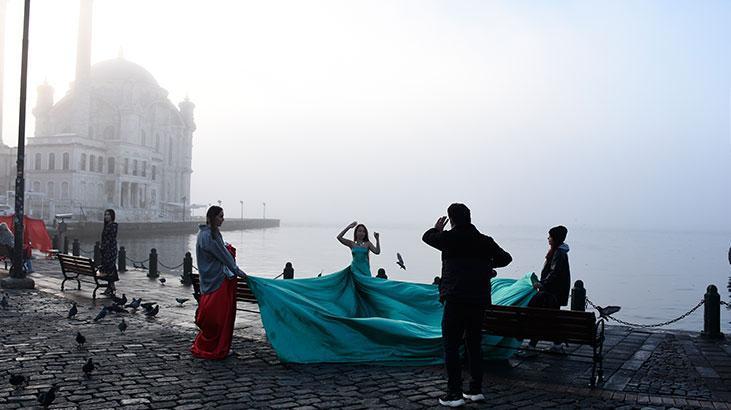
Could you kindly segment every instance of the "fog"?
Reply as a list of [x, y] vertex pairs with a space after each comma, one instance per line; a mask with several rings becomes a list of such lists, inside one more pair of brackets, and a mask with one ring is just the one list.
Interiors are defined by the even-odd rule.
[[[336, 223], [344, 225], [355, 219], [372, 224], [431, 224], [454, 200], [467, 203], [479, 223], [498, 225], [565, 225], [618, 228], [713, 230], [731, 230], [731, 41], [731, 3], [722, 1], [547, 1], [543, 2], [419, 1], [164, 1], [99, 0], [94, 3], [92, 63], [122, 56], [148, 69], [176, 104], [187, 96], [196, 104], [193, 158], [192, 203], [207, 204], [221, 200], [228, 215], [238, 216], [243, 199], [246, 217], [260, 217], [264, 201], [268, 215], [289, 222]], [[56, 89], [56, 102], [64, 95], [74, 77], [79, 4], [77, 0], [33, 0], [29, 66], [28, 135], [32, 135], [36, 87], [46, 80]], [[22, 25], [22, 1], [10, 0], [7, 11], [3, 141], [17, 145], [17, 113]]]

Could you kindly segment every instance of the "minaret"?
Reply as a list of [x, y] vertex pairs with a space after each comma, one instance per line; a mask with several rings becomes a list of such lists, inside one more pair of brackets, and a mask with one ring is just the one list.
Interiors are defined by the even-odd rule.
[[80, 10], [78, 31], [77, 46], [76, 79], [75, 81], [77, 86], [85, 82], [89, 79], [91, 60], [91, 47], [92, 25], [92, 12], [93, 0], [80, 0]]
[[92, 10], [93, 0], [80, 0], [80, 9], [78, 30], [77, 53], [76, 76], [73, 88], [73, 98], [74, 104], [72, 120], [73, 120], [72, 126], [76, 135], [84, 137], [91, 137], [89, 134], [91, 114], [90, 71], [92, 27]]
[[0, 0], [0, 145], [4, 144], [2, 140], [3, 130], [3, 103], [4, 89], [3, 85], [4, 81], [4, 61], [5, 28], [6, 26], [5, 22], [6, 8], [6, 0]]

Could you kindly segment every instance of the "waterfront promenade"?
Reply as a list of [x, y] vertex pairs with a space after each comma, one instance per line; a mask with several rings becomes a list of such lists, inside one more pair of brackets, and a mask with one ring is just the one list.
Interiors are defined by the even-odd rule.
[[[36, 289], [32, 291], [8, 291], [10, 307], [0, 312], [0, 408], [26, 408], [37, 405], [35, 394], [55, 383], [60, 389], [53, 407], [62, 408], [328, 408], [433, 408], [447, 386], [441, 366], [315, 365], [281, 364], [268, 344], [257, 314], [238, 312], [233, 348], [237, 355], [218, 363], [193, 359], [187, 351], [196, 332], [192, 319], [195, 305], [190, 288], [181, 285], [176, 275], [166, 275], [165, 286], [137, 270], [121, 273], [117, 292], [160, 304], [160, 314], [151, 320], [140, 313], [110, 314], [98, 322], [92, 321], [102, 305], [110, 302], [103, 296], [94, 304], [91, 299], [92, 286], [82, 283], [82, 290], [60, 291], [61, 276], [57, 261], [34, 260]], [[608, 325], [607, 330], [604, 386], [593, 390], [587, 387], [591, 364], [588, 359], [559, 355], [546, 355], [486, 364], [485, 390], [488, 403], [467, 405], [471, 408], [712, 408], [731, 409], [731, 342], [703, 340], [691, 332], [642, 330]], [[31, 377], [29, 386], [16, 391], [6, 382], [12, 372]], [[96, 362], [96, 370], [86, 379], [80, 369], [89, 356]], [[78, 302], [79, 312], [74, 320], [65, 318], [72, 301]], [[86, 347], [79, 350], [74, 340], [77, 330], [87, 337]], [[123, 317], [129, 328], [122, 334], [117, 327]], [[175, 297], [191, 298], [181, 307]], [[721, 320], [729, 320], [729, 311], [723, 311]], [[67, 290], [76, 288], [68, 281]]]

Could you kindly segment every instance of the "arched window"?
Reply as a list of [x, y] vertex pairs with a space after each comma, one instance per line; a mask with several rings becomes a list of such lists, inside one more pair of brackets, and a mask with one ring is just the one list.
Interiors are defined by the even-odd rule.
[[98, 157], [97, 166], [97, 171], [101, 173], [103, 172], [103, 157], [101, 156]]
[[112, 126], [107, 126], [104, 131], [104, 139], [109, 140], [115, 139], [116, 137], [115, 133], [116, 135], [115, 128]]
[[68, 170], [69, 168], [69, 153], [65, 152], [66, 153], [63, 153], [62, 165], [62, 169], [64, 170]]
[[86, 168], [87, 155], [84, 153], [82, 153], [80, 157], [80, 170], [85, 171], [87, 167]]
[[138, 174], [138, 160], [134, 159], [133, 162], [133, 169], [132, 174], [133, 176], [137, 176]]
[[49, 199], [51, 199], [55, 198], [54, 186], [54, 182], [53, 181], [49, 181], [47, 184], [47, 195]]
[[55, 155], [54, 153], [50, 153], [49, 155], [48, 164], [48, 169], [51, 170], [55, 170]]
[[146, 175], [147, 161], [142, 161], [141, 171], [141, 175], [142, 177], [146, 177]]
[[64, 200], [68, 200], [69, 198], [69, 186], [68, 182], [63, 181], [61, 185], [61, 199]]
[[95, 166], [96, 156], [94, 155], [90, 155], [89, 167], [89, 171], [94, 172], [95, 170]]
[[34, 169], [37, 170], [41, 170], [42, 156], [40, 153], [36, 153], [35, 156], [35, 160]]
[[156, 205], [157, 198], [156, 195], [156, 190], [152, 190], [151, 195], [151, 205]]
[[115, 172], [115, 158], [113, 157], [108, 157], [107, 162], [107, 170], [108, 174], [114, 174]]
[[151, 168], [151, 177], [153, 181], [156, 180], [156, 167], [154, 164]]

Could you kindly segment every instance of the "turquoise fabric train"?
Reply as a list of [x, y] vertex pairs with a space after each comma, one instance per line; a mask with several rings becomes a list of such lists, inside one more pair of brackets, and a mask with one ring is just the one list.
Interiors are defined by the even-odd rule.
[[[443, 364], [443, 351], [441, 337], [441, 322], [443, 306], [438, 302], [438, 290], [436, 286], [375, 278], [371, 276], [366, 248], [355, 247], [353, 251], [353, 260], [350, 267], [335, 273], [316, 278], [288, 280], [278, 280], [249, 276], [249, 284], [260, 305], [261, 315], [268, 339], [282, 362], [306, 363], [331, 362], [398, 364]], [[494, 304], [525, 306], [535, 293], [531, 285], [530, 273], [518, 280], [498, 278], [492, 280], [492, 298]], [[516, 339], [485, 335], [483, 339], [483, 356], [487, 359], [508, 358], [514, 351], [493, 347], [497, 345], [514, 347], [520, 344]]]

